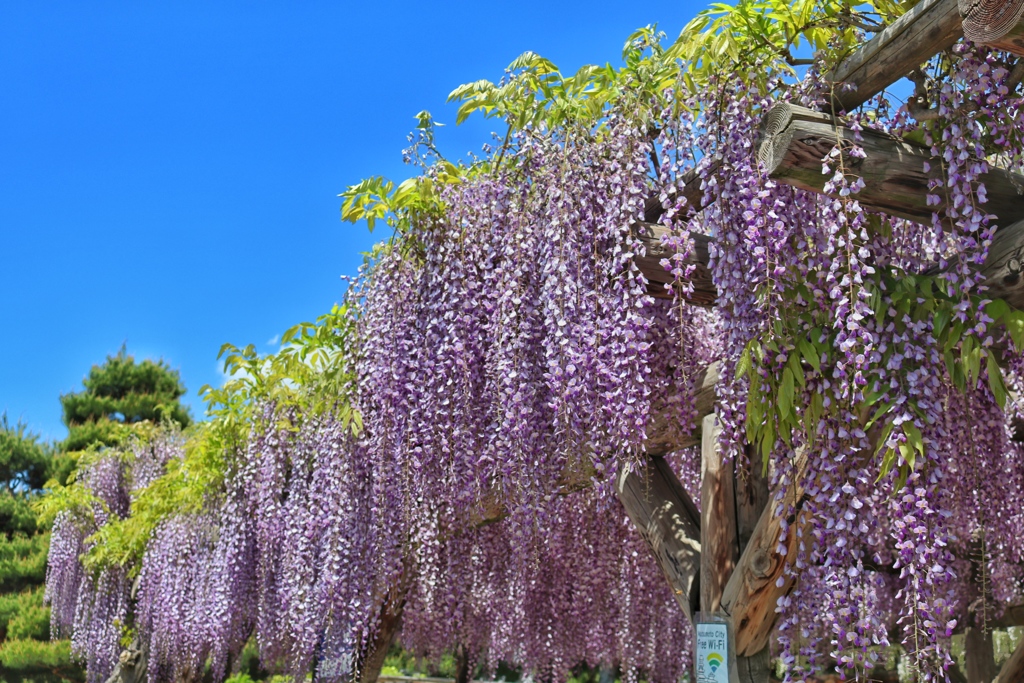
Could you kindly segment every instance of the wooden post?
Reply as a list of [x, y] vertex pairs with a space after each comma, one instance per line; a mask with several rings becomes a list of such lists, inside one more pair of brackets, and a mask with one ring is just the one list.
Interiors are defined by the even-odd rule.
[[[801, 522], [803, 499], [803, 481], [806, 469], [806, 458], [799, 457], [780, 499], [776, 498], [764, 510], [724, 590], [721, 605], [722, 610], [732, 618], [737, 656], [755, 656], [765, 649], [777, 615], [775, 611], [778, 599], [787, 594], [792, 587], [793, 579], [785, 570], [797, 553], [797, 528]], [[785, 532], [786, 553], [782, 555], [776, 551]]]
[[703, 418], [701, 472], [701, 570], [700, 593], [701, 611], [709, 614], [719, 611], [724, 588], [736, 565], [739, 555], [735, 510], [735, 500], [732, 463], [724, 464], [718, 442], [721, 427], [714, 413]]
[[[858, 142], [854, 132], [836, 122], [831, 116], [785, 103], [774, 106], [767, 114], [762, 125], [759, 158], [772, 178], [805, 190], [821, 193], [832, 175], [822, 173], [822, 162], [838, 143], [847, 148], [856, 144], [865, 152], [865, 158], [853, 158], [844, 154], [847, 173], [863, 178], [865, 187], [853, 196], [864, 208], [924, 223], [931, 223], [933, 212], [943, 207], [927, 205], [928, 180], [941, 177], [941, 161], [932, 158], [927, 148], [869, 129], [863, 131]], [[1007, 226], [1024, 219], [1024, 176], [999, 169], [992, 169], [980, 178], [987, 190], [988, 202], [981, 207], [987, 212], [996, 215], [998, 226]], [[925, 162], [930, 164], [930, 172], [924, 172]]]
[[715, 388], [719, 379], [719, 362], [714, 362], [693, 378], [691, 384], [695, 397], [695, 406], [698, 413], [694, 424], [681, 424], [677, 416], [666, 411], [663, 406], [652, 406], [652, 412], [647, 429], [647, 436], [644, 447], [648, 455], [659, 456], [686, 447], [701, 443], [701, 434], [704, 417], [712, 412], [717, 397]]
[[1003, 666], [993, 683], [1024, 683], [1024, 639], [1022, 639], [1007, 662]]
[[627, 513], [654, 554], [683, 612], [692, 623], [699, 606], [700, 537], [700, 517], [692, 501], [664, 458], [648, 458], [637, 471], [624, 470], [620, 475], [617, 484], [618, 496]]
[[[841, 62], [827, 79], [835, 84], [832, 107], [836, 111], [851, 111], [921, 65], [935, 54], [952, 46], [962, 35], [961, 18], [957, 0], [923, 0]], [[853, 90], [845, 90], [841, 84], [853, 85]]]
[[734, 473], [735, 479], [737, 528], [740, 553], [745, 549], [769, 500], [769, 491], [767, 478], [763, 474], [762, 464], [756, 456], [750, 455], [753, 451], [753, 447], [748, 444], [745, 448], [750, 459], [749, 470], [741, 467], [741, 463], [734, 463]]
[[963, 15], [963, 36], [971, 41], [1024, 56], [1024, 0], [959, 0], [959, 7]]
[[[768, 505], [770, 492], [759, 458], [751, 454], [755, 450], [748, 444], [745, 449], [750, 457], [749, 471], [743, 467], [744, 463], [734, 463], [737, 529], [740, 554], [744, 552], [752, 537], [759, 521]], [[769, 648], [767, 644], [763, 649], [749, 656], [737, 656], [740, 683], [767, 683], [770, 672], [770, 659]]]
[[997, 669], [995, 661], [992, 634], [984, 625], [969, 623], [965, 633], [966, 675], [968, 683], [989, 683], [996, 677]]
[[[760, 496], [748, 477], [744, 487], [744, 499], [742, 503], [737, 499], [736, 490], [740, 486], [735, 477], [736, 463], [724, 463], [718, 441], [721, 429], [717, 416], [713, 413], [704, 417], [702, 431], [701, 522], [701, 572], [700, 589], [701, 611], [709, 614], [719, 612], [725, 587], [737, 564], [741, 547], [739, 532], [739, 514], [742, 509], [746, 519], [753, 511], [750, 507]], [[768, 683], [770, 658], [767, 646], [749, 656], [737, 653], [734, 659], [739, 683]], [[749, 523], [751, 528], [745, 529], [748, 540], [758, 517]], [[763, 504], [756, 514], [762, 514]], [[767, 501], [767, 490], [763, 497]]]
[[105, 683], [143, 683], [147, 678], [148, 647], [137, 635], [132, 641], [129, 647], [120, 654], [118, 661]]
[[376, 634], [372, 642], [368, 646], [359, 667], [359, 683], [376, 683], [381, 671], [389, 649], [395, 638], [400, 628], [402, 615], [406, 601], [407, 581], [403, 580], [386, 598], [381, 607], [380, 618]]

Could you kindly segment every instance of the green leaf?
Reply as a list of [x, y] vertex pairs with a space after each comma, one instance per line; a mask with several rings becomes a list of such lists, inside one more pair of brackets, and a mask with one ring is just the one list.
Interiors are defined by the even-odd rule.
[[809, 341], [805, 339], [801, 339], [798, 344], [798, 347], [804, 359], [820, 374], [821, 370], [820, 363], [820, 356], [815, 346]]
[[1008, 304], [1003, 299], [995, 299], [984, 306], [984, 312], [995, 321], [998, 322], [1011, 310]]
[[782, 381], [779, 388], [778, 399], [779, 414], [784, 417], [792, 411], [794, 395], [795, 384], [793, 372], [788, 366], [783, 373]]
[[806, 380], [801, 361], [801, 356], [795, 353], [791, 353], [787, 363], [787, 367], [792, 370], [794, 377], [801, 387], [806, 388]]
[[952, 316], [952, 310], [947, 306], [945, 306], [935, 313], [933, 324], [935, 338], [940, 341], [944, 332], [950, 321]]
[[763, 461], [766, 466], [775, 443], [775, 429], [773, 420], [769, 419], [765, 423], [763, 431], [761, 435], [761, 453]]
[[1007, 330], [1013, 341], [1014, 347], [1018, 350], [1024, 350], [1024, 312], [1013, 310], [1004, 316], [1004, 322]]
[[[923, 439], [921, 432], [913, 423], [908, 421], [902, 425], [903, 431], [907, 439], [906, 443], [915, 451], [925, 455]], [[904, 456], [906, 460], [912, 464], [912, 460]]]
[[997, 363], [994, 354], [986, 353], [986, 367], [989, 385], [992, 394], [1000, 408], [1005, 408], [1007, 392], [1002, 372]]
[[752, 365], [750, 350], [752, 342], [751, 341], [744, 349], [736, 366], [735, 379], [739, 380], [750, 372]]
[[970, 360], [971, 355], [974, 348], [975, 340], [974, 336], [968, 335], [963, 341], [961, 348], [961, 360], [966, 376], [968, 383], [972, 383], [972, 366]]

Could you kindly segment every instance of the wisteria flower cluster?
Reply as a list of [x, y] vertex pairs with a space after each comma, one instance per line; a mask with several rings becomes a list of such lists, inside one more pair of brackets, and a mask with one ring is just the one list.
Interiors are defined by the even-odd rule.
[[[952, 633], [1024, 598], [1024, 452], [1008, 426], [1019, 410], [998, 388], [1024, 390], [1024, 360], [992, 315], [979, 271], [994, 230], [981, 180], [993, 152], [1017, 165], [1024, 154], [1019, 95], [1007, 85], [1006, 55], [959, 46], [934, 97], [940, 117], [920, 130], [934, 157], [935, 220], [929, 225], [871, 214], [859, 203], [858, 145], [842, 141], [823, 160], [824, 194], [799, 190], [766, 177], [757, 155], [758, 125], [777, 102], [814, 103], [826, 87], [817, 68], [796, 86], [757, 88], [763, 73], [715, 77], [707, 90], [687, 93], [683, 77], [653, 96], [645, 82], [603, 111], [598, 125], [575, 123], [559, 108], [559, 124], [519, 126], [471, 169], [438, 162], [392, 194], [418, 198], [404, 208], [393, 239], [379, 248], [346, 294], [345, 332], [319, 348], [342, 381], [316, 411], [268, 391], [231, 403], [194, 443], [172, 434], [96, 460], [78, 474], [92, 502], [56, 517], [47, 583], [55, 634], [70, 634], [94, 682], [110, 674], [126, 636], [147, 651], [150, 681], [226, 677], [248, 641], [255, 640], [264, 668], [319, 680], [346, 680], [362, 671], [400, 620], [402, 645], [428, 658], [456, 651], [468, 667], [516, 663], [545, 680], [564, 680], [577, 664], [620, 668], [626, 680], [677, 681], [689, 667], [690, 628], [657, 564], [616, 497], [616, 478], [649, 458], [647, 440], [656, 420], [680, 436], [694, 432], [699, 378], [712, 362], [720, 363], [717, 403], [723, 454], [741, 471], [765, 470], [776, 492], [769, 509], [789, 520], [778, 551], [794, 546], [772, 646], [789, 679], [833, 666], [853, 675], [876, 666], [880, 649], [899, 642], [925, 678], [944, 675]], [[98, 569], [82, 563], [98, 530], [138, 512], [140, 495], [193, 475], [192, 457], [218, 472], [197, 506], [161, 511], [138, 555]], [[667, 285], [650, 284], [636, 264], [647, 248], [634, 229], [651, 213], [652, 197], [663, 226]], [[710, 267], [717, 298], [713, 309], [690, 304], [696, 248], [690, 232], [711, 236]], [[910, 134], [919, 126], [878, 99], [873, 117], [851, 116], [848, 127]], [[684, 448], [667, 455], [693, 498], [699, 499], [700, 453]], [[385, 195], [395, 189], [377, 181], [366, 186]], [[802, 490], [795, 503], [781, 495], [788, 487]], [[247, 357], [257, 377], [265, 360]]]

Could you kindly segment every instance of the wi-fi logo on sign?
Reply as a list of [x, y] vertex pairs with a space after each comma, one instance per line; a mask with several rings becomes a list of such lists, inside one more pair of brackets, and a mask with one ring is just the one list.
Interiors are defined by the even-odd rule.
[[712, 653], [707, 656], [708, 665], [711, 670], [712, 674], [716, 673], [718, 669], [721, 665], [723, 661], [722, 657], [717, 653]]

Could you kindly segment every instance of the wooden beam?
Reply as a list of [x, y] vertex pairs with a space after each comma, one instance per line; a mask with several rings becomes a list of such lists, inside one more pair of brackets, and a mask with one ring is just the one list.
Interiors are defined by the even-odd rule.
[[[723, 592], [721, 610], [732, 618], [737, 656], [755, 656], [766, 647], [777, 616], [775, 610], [779, 598], [787, 594], [792, 587], [795, 578], [785, 570], [797, 555], [797, 528], [801, 523], [803, 500], [803, 483], [806, 473], [807, 459], [800, 456], [781, 496], [777, 497], [766, 507]], [[786, 554], [781, 554], [776, 551], [785, 531]], [[791, 509], [796, 512], [787, 517]]]
[[[938, 52], [951, 47], [962, 35], [961, 18], [957, 0], [923, 0], [841, 62], [827, 78], [833, 85], [832, 107], [835, 112], [851, 111], [921, 65]], [[844, 89], [844, 84], [853, 88]]]
[[994, 679], [993, 683], [1024, 683], [1024, 640], [1023, 638], [1000, 671], [998, 676]]
[[647, 437], [644, 447], [648, 455], [659, 456], [701, 443], [703, 418], [712, 412], [717, 399], [716, 388], [719, 378], [719, 362], [714, 362], [691, 379], [697, 416], [694, 423], [688, 425], [680, 424], [677, 415], [663, 406], [654, 406], [647, 428]]
[[700, 603], [702, 612], [709, 613], [719, 612], [724, 588], [736, 565], [739, 555], [735, 510], [736, 506], [733, 477], [733, 462], [724, 463], [718, 441], [721, 429], [716, 415], [712, 413], [703, 418], [701, 470], [701, 558]]
[[1024, 56], [1024, 0], [923, 0], [840, 62], [826, 80], [834, 84], [831, 105], [834, 112], [851, 111], [925, 63], [934, 55], [949, 48], [962, 37], [978, 43]]
[[1012, 626], [1024, 626], [1024, 603], [1017, 603], [1009, 605], [1004, 608], [1002, 617], [991, 621], [992, 628], [1006, 628]]
[[700, 601], [699, 579], [701, 547], [700, 516], [694, 504], [664, 458], [647, 458], [636, 471], [623, 470], [617, 482], [617, 494], [628, 515], [653, 553], [683, 612], [692, 623]]
[[1024, 56], [1024, 0], [959, 0], [959, 7], [963, 17], [963, 36], [971, 41]]
[[[989, 288], [986, 296], [994, 298], [1002, 298], [1013, 308], [1024, 309], [1024, 219], [997, 231], [989, 248], [986, 260], [980, 271], [985, 277], [985, 283]], [[1023, 429], [1017, 425], [1016, 431], [1019, 435]]]
[[[941, 162], [933, 158], [927, 148], [871, 129], [864, 129], [858, 142], [855, 133], [828, 115], [786, 103], [774, 106], [767, 114], [762, 125], [759, 158], [772, 178], [805, 190], [821, 193], [832, 175], [822, 173], [822, 162], [839, 143], [847, 148], [857, 145], [865, 152], [865, 158], [853, 158], [844, 154], [847, 173], [863, 178], [865, 187], [853, 197], [866, 209], [929, 224], [932, 220], [932, 213], [944, 207], [927, 205], [928, 180], [941, 178]], [[981, 207], [987, 212], [995, 215], [998, 226], [1007, 226], [1024, 219], [1024, 176], [999, 169], [991, 169], [979, 179], [985, 184], [989, 201]], [[925, 162], [930, 164], [930, 172], [924, 172]]]
[[[633, 229], [634, 235], [644, 244], [645, 254], [634, 256], [634, 262], [651, 284], [650, 291], [656, 296], [667, 297], [671, 295], [664, 285], [675, 283], [675, 278], [661, 264], [662, 260], [671, 258], [675, 252], [664, 247], [660, 237], [670, 233], [669, 229], [659, 224], [642, 222], [634, 224]], [[689, 282], [693, 285], [693, 291], [685, 297], [690, 303], [703, 306], [713, 306], [717, 299], [717, 290], [713, 282], [709, 266], [709, 247], [712, 240], [709, 236], [694, 232], [689, 232], [694, 242], [694, 250], [687, 262], [695, 267]]]
[[400, 628], [402, 616], [406, 602], [409, 582], [403, 579], [386, 597], [381, 607], [377, 631], [372, 641], [364, 652], [358, 667], [359, 683], [375, 683], [379, 677], [390, 646], [394, 641]]

